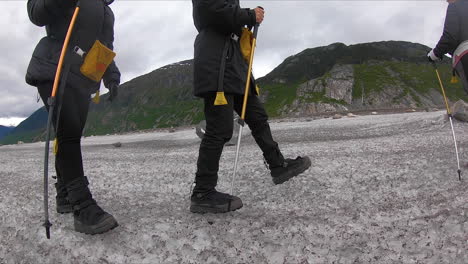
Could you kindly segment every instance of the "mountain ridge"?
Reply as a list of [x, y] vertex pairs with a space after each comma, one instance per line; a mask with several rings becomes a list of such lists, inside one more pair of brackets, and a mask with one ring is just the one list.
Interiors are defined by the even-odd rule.
[[[426, 55], [430, 48], [421, 44], [402, 41], [382, 41], [349, 45], [335, 43], [325, 46], [306, 49], [287, 58], [269, 73], [257, 80], [261, 90], [260, 96], [269, 115], [274, 118], [302, 116], [306, 116], [323, 113], [357, 111], [383, 108], [387, 109], [436, 107], [443, 104], [439, 86], [432, 67], [427, 61]], [[197, 123], [203, 119], [203, 102], [192, 95], [193, 71], [192, 60], [185, 60], [164, 66], [153, 71], [137, 77], [121, 85], [117, 99], [111, 103], [107, 101], [107, 95], [102, 96], [100, 105], [91, 104], [84, 135], [94, 135], [120, 133], [139, 130], [192, 125]], [[1, 143], [15, 143], [15, 140], [29, 141], [38, 140], [38, 135], [42, 133], [37, 126], [31, 126], [28, 134], [20, 129], [21, 134], [15, 131]], [[450, 100], [468, 99], [461, 89], [460, 84], [456, 85], [445, 82], [448, 96]], [[450, 80], [451, 71], [449, 62], [440, 63], [439, 69], [444, 80]], [[35, 113], [18, 127], [24, 127], [35, 119], [35, 123], [45, 122]]]

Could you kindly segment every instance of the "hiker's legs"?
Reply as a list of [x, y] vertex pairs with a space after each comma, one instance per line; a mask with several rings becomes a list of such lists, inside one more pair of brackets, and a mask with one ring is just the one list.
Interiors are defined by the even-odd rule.
[[[81, 149], [81, 136], [86, 122], [90, 100], [90, 95], [87, 89], [78, 89], [66, 87], [62, 99], [63, 103], [60, 110], [58, 127], [56, 129], [56, 135], [58, 143], [58, 151], [56, 157], [56, 166], [57, 174], [63, 181], [69, 202], [73, 209], [74, 215], [74, 226], [76, 231], [88, 234], [97, 234], [105, 232], [115, 228], [118, 224], [114, 217], [100, 208], [94, 199], [88, 187], [88, 179], [84, 176]], [[51, 83], [38, 87], [39, 92], [43, 101], [46, 102], [51, 93], [52, 86]], [[57, 115], [60, 103], [60, 95], [57, 95], [58, 98], [54, 118], [54, 126], [56, 126]]]
[[[276, 184], [280, 184], [300, 174], [310, 167], [311, 163], [310, 159], [306, 156], [293, 159], [285, 159], [280, 150], [277, 143], [273, 140], [272, 135], [268, 121], [268, 117], [263, 106], [257, 96], [249, 96], [247, 103], [245, 120], [252, 132], [253, 137], [263, 152], [264, 157], [269, 166], [273, 182]], [[235, 100], [234, 107], [239, 114], [241, 114], [242, 101], [239, 95]]]
[[[65, 87], [65, 89], [62, 100], [64, 102], [61, 106], [59, 118], [58, 128], [56, 128], [56, 135], [58, 143], [58, 151], [56, 157], [56, 164], [57, 176], [61, 178], [59, 182], [63, 181], [65, 185], [77, 178], [84, 177], [81, 149], [81, 136], [85, 125], [89, 107], [90, 95], [85, 89], [73, 89], [69, 87]], [[47, 99], [50, 97], [52, 89], [52, 83], [46, 83], [38, 87], [41, 98], [48, 109]], [[57, 115], [60, 102], [60, 97], [57, 93], [57, 103], [54, 112], [53, 125], [56, 126]]]
[[[249, 127], [256, 142], [262, 151], [266, 161], [272, 167], [280, 166], [284, 163], [284, 158], [280, 151], [278, 144], [273, 138], [268, 121], [268, 116], [263, 106], [258, 97], [253, 95], [248, 97], [247, 105], [246, 108], [245, 121]], [[241, 115], [243, 100], [243, 95], [235, 95], [234, 108], [239, 115]]]
[[190, 211], [196, 213], [223, 213], [236, 210], [242, 207], [242, 202], [240, 198], [227, 194], [219, 192], [215, 189], [217, 184], [219, 164], [220, 157], [225, 143], [229, 141], [232, 136], [233, 130], [233, 99], [232, 95], [226, 95], [228, 105], [214, 106], [215, 93], [204, 98], [205, 107], [204, 107], [206, 122], [206, 131], [200, 145], [199, 156], [197, 163], [197, 170], [195, 180], [195, 186], [191, 198], [191, 202]]
[[199, 155], [197, 163], [197, 170], [195, 180], [196, 185], [194, 189], [194, 193], [199, 192], [205, 192], [214, 189], [217, 184], [219, 164], [220, 157], [225, 143], [232, 137], [233, 129], [233, 111], [232, 96], [226, 94], [228, 105], [215, 106], [213, 105], [216, 95], [213, 93], [204, 98], [204, 110], [206, 121], [206, 130], [199, 149]]
[[468, 94], [468, 56], [464, 56], [459, 63], [456, 68], [457, 73], [462, 83], [464, 89], [467, 94]]

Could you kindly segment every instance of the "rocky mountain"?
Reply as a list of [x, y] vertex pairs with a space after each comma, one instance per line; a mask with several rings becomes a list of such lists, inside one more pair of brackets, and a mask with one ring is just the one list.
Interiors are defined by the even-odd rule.
[[[341, 43], [337, 43], [324, 47], [309, 49], [288, 58], [270, 73], [259, 80], [265, 91], [263, 95], [266, 107], [271, 116], [301, 116], [327, 112], [341, 112], [374, 109], [432, 107], [443, 106], [443, 99], [433, 66], [428, 63], [425, 55], [430, 49], [424, 45], [398, 41], [381, 42], [360, 44], [347, 46]], [[449, 83], [451, 72], [447, 58], [445, 63], [438, 66], [443, 80], [448, 97], [453, 100], [462, 99], [467, 99], [460, 84], [453, 84]]]
[[[387, 108], [443, 107], [443, 101], [433, 66], [427, 62], [426, 55], [430, 48], [420, 44], [398, 41], [387, 41], [352, 45], [336, 43], [327, 46], [308, 49], [289, 57], [266, 76], [258, 79], [258, 83], [261, 89], [261, 97], [270, 116], [277, 117], [306, 116], [329, 112], [341, 112]], [[192, 96], [192, 59], [165, 66], [121, 85], [118, 98], [112, 103], [108, 102], [106, 95], [102, 96], [100, 104], [91, 105], [85, 135], [96, 135], [165, 127], [191, 125], [203, 120], [202, 101]], [[460, 84], [450, 84], [451, 70], [447, 59], [438, 66], [449, 98], [453, 101], [460, 99], [468, 100]], [[18, 137], [18, 132], [10, 133], [9, 142], [16, 140], [31, 141], [37, 138], [38, 131], [29, 130], [24, 136]], [[36, 113], [23, 122], [25, 126], [31, 122], [36, 123], [40, 120]]]

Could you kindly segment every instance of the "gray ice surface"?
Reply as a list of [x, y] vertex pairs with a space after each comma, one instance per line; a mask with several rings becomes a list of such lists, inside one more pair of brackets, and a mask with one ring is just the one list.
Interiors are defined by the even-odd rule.
[[[281, 185], [274, 185], [262, 160], [262, 155], [248, 131], [244, 130], [235, 194], [242, 198], [245, 207], [233, 213], [200, 215], [189, 213], [189, 195], [195, 172], [199, 141], [192, 128], [172, 133], [160, 132], [92, 137], [83, 139], [83, 155], [86, 175], [90, 178], [92, 192], [100, 205], [115, 216], [121, 226], [105, 234], [92, 236], [73, 232], [73, 216], [55, 214], [53, 179], [50, 185], [51, 240], [46, 239], [43, 226], [42, 169], [44, 143], [0, 146], [0, 263], [256, 263], [468, 263], [468, 171], [467, 167], [468, 124], [455, 123], [462, 168], [465, 174], [462, 182], [458, 181], [457, 168], [450, 126], [443, 118], [443, 112], [419, 112], [399, 114], [359, 116], [355, 118], [276, 121], [271, 124], [274, 136], [286, 157], [309, 155], [313, 166], [303, 174]], [[221, 160], [218, 190], [229, 191], [235, 147], [226, 147]], [[116, 148], [111, 145], [121, 141], [122, 147]], [[52, 158], [49, 174], [54, 175]]]

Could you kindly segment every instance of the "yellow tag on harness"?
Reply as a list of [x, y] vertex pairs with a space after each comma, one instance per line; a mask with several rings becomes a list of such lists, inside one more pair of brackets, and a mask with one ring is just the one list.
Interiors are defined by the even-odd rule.
[[58, 142], [57, 138], [55, 138], [53, 144], [53, 154], [56, 155], [57, 155], [58, 151]]
[[453, 84], [454, 84], [458, 83], [458, 79], [455, 75], [453, 76], [452, 77], [450, 82]]
[[243, 28], [242, 34], [240, 40], [240, 44], [241, 52], [245, 60], [248, 62], [250, 61], [251, 51], [252, 51], [253, 33], [247, 28]]
[[87, 54], [83, 63], [80, 69], [81, 73], [88, 78], [98, 83], [102, 78], [107, 68], [112, 62], [117, 53], [108, 48], [104, 45], [98, 40], [96, 40], [92, 47]]
[[98, 90], [95, 94], [95, 95], [92, 99], [93, 103], [98, 104], [99, 104], [100, 100], [100, 91]]
[[227, 105], [228, 103], [225, 97], [224, 92], [218, 92], [217, 91], [216, 96], [214, 103], [215, 106], [223, 105]]

